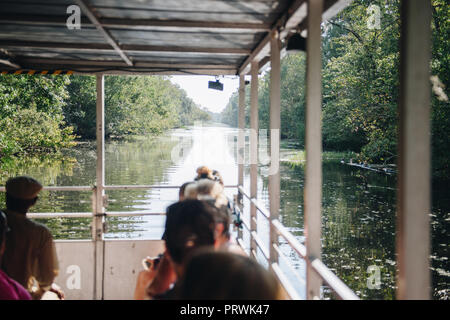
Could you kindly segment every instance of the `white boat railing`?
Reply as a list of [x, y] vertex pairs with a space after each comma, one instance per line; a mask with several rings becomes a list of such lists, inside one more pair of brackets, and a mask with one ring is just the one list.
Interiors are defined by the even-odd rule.
[[[93, 212], [33, 212], [27, 213], [27, 217], [35, 219], [62, 218], [91, 218], [97, 214]], [[181, 186], [173, 185], [107, 185], [102, 188], [106, 191], [113, 190], [137, 190], [160, 189], [179, 189]], [[43, 191], [76, 191], [80, 192], [87, 191], [92, 191], [92, 202], [97, 197], [96, 188], [95, 186], [47, 186], [43, 187]], [[160, 215], [165, 215], [165, 212], [149, 212], [127, 211], [105, 211], [105, 213], [100, 215], [107, 217], [145, 216]], [[225, 185], [224, 188], [237, 188], [237, 185]], [[1, 186], [0, 188], [0, 192], [5, 192], [5, 187]]]
[[[298, 255], [301, 259], [305, 260], [330, 288], [334, 291], [338, 298], [346, 300], [356, 300], [360, 298], [344, 283], [317, 257], [309, 257], [305, 246], [297, 240], [293, 234], [277, 219], [271, 219], [270, 213], [259, 200], [250, 197], [241, 186], [233, 185], [226, 185], [225, 188], [237, 188], [240, 194], [246, 197], [277, 231], [278, 234], [285, 239], [287, 243]], [[36, 219], [67, 218], [97, 218], [99, 214], [95, 214], [95, 206], [97, 193], [95, 186], [47, 186], [42, 189], [48, 191], [92, 191], [93, 212], [48, 212], [28, 213], [27, 217]], [[285, 273], [280, 267], [279, 262], [271, 262], [270, 255], [270, 251], [264, 245], [263, 241], [256, 230], [252, 230], [248, 223], [243, 220], [242, 223], [244, 227], [250, 234], [250, 242], [254, 241], [280, 283], [290, 298], [296, 300], [301, 299], [301, 296], [288, 279]], [[176, 189], [180, 186], [170, 185], [104, 185], [104, 190]], [[100, 215], [104, 217], [148, 216], [157, 215], [165, 215], [165, 212], [138, 212], [106, 211]], [[284, 264], [291, 270], [300, 281], [304, 281], [292, 265], [290, 260], [284, 255], [277, 244], [273, 244], [274, 250], [278, 253], [278, 257], [283, 260]], [[238, 233], [237, 242], [245, 251], [245, 245], [242, 237]], [[255, 259], [257, 255], [256, 249], [251, 249], [251, 254]], [[0, 192], [4, 192], [5, 188], [0, 186]]]
[[[268, 210], [256, 199], [249, 196], [241, 186], [238, 187], [239, 192], [249, 200], [269, 223], [273, 226], [279, 235], [284, 238], [289, 246], [296, 252], [298, 256], [306, 262], [331, 289], [336, 294], [339, 299], [348, 300], [359, 300], [358, 296], [341, 280], [317, 257], [308, 256], [306, 247], [296, 239], [294, 235], [277, 219], [271, 219]], [[271, 266], [271, 268], [281, 284], [292, 299], [298, 299], [300, 294], [292, 287], [285, 274], [280, 267], [278, 262], [274, 262], [270, 264], [271, 260], [269, 255], [269, 251], [264, 245], [256, 230], [251, 230], [250, 226], [243, 220], [243, 226], [250, 234], [250, 244], [254, 239], [254, 242], [266, 260]], [[281, 257], [291, 271], [295, 270], [290, 261], [283, 253], [276, 244], [272, 244], [279, 257]], [[238, 243], [245, 250], [242, 239], [238, 239]], [[256, 258], [257, 252], [251, 248], [252, 255]], [[255, 219], [253, 216], [251, 219]]]

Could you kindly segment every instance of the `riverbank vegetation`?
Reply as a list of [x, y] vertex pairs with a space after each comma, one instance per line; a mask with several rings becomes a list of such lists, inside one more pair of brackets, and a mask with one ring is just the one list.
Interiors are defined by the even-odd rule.
[[[323, 96], [322, 110], [323, 130], [323, 150], [350, 151], [358, 153], [357, 160], [380, 164], [395, 163], [397, 159], [399, 78], [399, 53], [400, 23], [399, 0], [383, 0], [377, 1], [357, 0], [330, 21], [323, 24], [322, 40], [323, 60], [322, 88]], [[445, 0], [432, 0], [432, 41], [431, 80], [432, 94], [431, 107], [432, 129], [432, 148], [433, 176], [450, 180], [450, 138], [450, 107], [448, 99], [448, 92], [450, 72], [450, 63], [449, 59], [450, 43], [448, 36], [450, 29], [450, 8]], [[305, 120], [305, 53], [284, 56], [282, 60], [281, 69], [281, 137], [299, 141], [300, 148], [304, 148]], [[268, 128], [269, 116], [270, 73], [265, 73], [259, 79], [259, 124], [262, 129]], [[236, 92], [231, 98], [226, 108], [222, 113], [222, 121], [237, 127], [238, 93]], [[368, 27], [374, 11], [368, 10], [371, 5], [376, 5], [380, 10], [380, 26]], [[249, 126], [250, 89], [246, 88], [246, 121]]]
[[[343, 151], [339, 152], [335, 151], [324, 151], [322, 154], [322, 161], [325, 162], [329, 161], [332, 162], [338, 162], [344, 160], [353, 159], [357, 159], [357, 153], [350, 151]], [[293, 167], [299, 166], [303, 166], [306, 160], [306, 154], [304, 150], [294, 150], [284, 162], [288, 162]]]
[[[39, 154], [56, 153], [62, 149], [74, 146], [77, 140], [94, 139], [96, 131], [96, 89], [94, 76], [43, 76], [21, 75], [1, 75], [0, 83], [0, 161], [4, 162], [13, 157], [28, 156]], [[122, 139], [130, 136], [159, 134], [168, 129], [192, 124], [197, 120], [209, 120], [210, 115], [195, 104], [180, 87], [171, 83], [167, 77], [157, 76], [106, 76], [105, 81], [105, 138]]]

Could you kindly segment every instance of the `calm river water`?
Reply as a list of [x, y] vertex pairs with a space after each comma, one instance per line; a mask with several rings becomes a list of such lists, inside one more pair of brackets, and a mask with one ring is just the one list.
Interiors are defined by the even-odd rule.
[[[363, 299], [395, 299], [395, 228], [396, 178], [341, 164], [338, 159], [323, 162], [323, 227], [322, 231], [323, 261], [352, 289]], [[236, 161], [237, 129], [216, 125], [207, 125], [173, 130], [165, 135], [155, 138], [141, 138], [130, 141], [108, 141], [105, 149], [106, 185], [151, 184], [179, 185], [193, 179], [197, 166], [207, 165], [220, 171], [227, 185], [237, 185], [237, 166]], [[26, 159], [0, 167], [0, 185], [4, 185], [7, 177], [22, 174], [32, 175], [48, 186], [94, 185], [96, 160], [95, 143], [85, 142], [66, 152], [62, 158]], [[450, 211], [450, 194], [446, 185], [433, 184], [433, 208], [431, 218], [432, 246], [432, 271], [433, 295], [435, 299], [446, 299], [450, 297], [449, 283], [450, 269], [448, 261], [448, 254]], [[292, 167], [286, 162], [281, 163], [281, 206], [280, 219], [299, 239], [303, 241], [303, 195], [304, 173], [302, 166]], [[164, 212], [166, 207], [177, 199], [177, 190], [165, 189], [156, 190], [107, 191], [109, 211]], [[106, 238], [125, 238], [158, 239], [162, 235], [165, 216], [108, 218]], [[91, 192], [52, 192], [44, 191], [32, 212], [91, 212]], [[90, 237], [90, 219], [69, 219], [41, 219], [50, 228], [57, 239], [86, 239]], [[296, 276], [281, 259], [280, 263], [294, 286], [300, 289], [304, 287], [305, 265], [287, 245], [281, 244], [282, 248], [297, 271]], [[260, 164], [259, 168], [258, 197], [268, 204], [267, 176], [268, 166]], [[296, 145], [285, 143], [281, 151], [282, 160], [287, 158]], [[269, 229], [266, 222], [258, 216], [258, 228], [263, 233]], [[248, 167], [245, 173], [245, 189], [249, 187], [249, 172]], [[324, 287], [323, 296], [332, 298], [328, 289]], [[236, 189], [228, 189], [227, 194], [231, 196], [236, 193]], [[4, 207], [4, 195], [0, 194], [0, 205]], [[268, 237], [263, 237], [264, 242], [268, 243]], [[247, 219], [249, 210], [245, 210]]]

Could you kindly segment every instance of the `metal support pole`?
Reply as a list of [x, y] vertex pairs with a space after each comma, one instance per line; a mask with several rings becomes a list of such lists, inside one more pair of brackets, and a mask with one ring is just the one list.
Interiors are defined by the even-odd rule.
[[431, 10], [430, 1], [426, 0], [401, 1], [401, 61], [400, 92], [399, 159], [398, 189], [397, 204], [398, 211], [397, 220], [397, 257], [398, 261], [397, 294], [397, 299], [430, 299], [430, 271], [429, 267], [430, 241], [430, 226], [429, 222], [430, 204], [430, 72], [430, 50], [431, 46], [430, 37]]
[[[245, 75], [241, 73], [239, 80], [239, 99], [238, 122], [238, 153], [237, 157], [238, 161], [238, 186], [243, 187], [244, 179], [245, 150]], [[243, 213], [243, 196], [240, 191], [238, 191], [237, 203], [238, 203], [239, 208]], [[239, 228], [237, 233], [238, 239], [242, 239], [243, 235], [242, 230]]]
[[98, 74], [96, 77], [96, 88], [97, 92], [96, 111], [96, 131], [97, 153], [96, 176], [95, 214], [93, 220], [93, 224], [95, 247], [95, 299], [99, 300], [103, 299], [103, 284], [104, 262], [104, 240], [103, 242], [104, 222], [105, 218], [104, 216], [105, 210], [103, 201], [104, 201], [105, 170], [104, 165], [104, 139], [105, 135], [104, 124], [104, 78], [103, 74]]
[[239, 99], [238, 122], [238, 185], [243, 187], [244, 177], [244, 172], [245, 150], [245, 75], [241, 73], [239, 81]]
[[[276, 33], [271, 40], [271, 63], [270, 86], [270, 157], [271, 157], [269, 173], [269, 182], [268, 186], [270, 207], [270, 222], [274, 219], [278, 219], [280, 206], [280, 158], [279, 154], [280, 144], [280, 128], [281, 124], [280, 113], [280, 83], [281, 79], [280, 70], [281, 66], [280, 55], [281, 46], [278, 33]], [[278, 262], [278, 254], [273, 245], [278, 245], [278, 232], [272, 224], [270, 226], [270, 242], [269, 249], [270, 265]]]
[[[259, 63], [256, 61], [252, 61], [251, 66], [251, 101], [250, 124], [250, 195], [251, 198], [257, 198], [257, 183], [258, 161], [258, 81]], [[257, 210], [255, 205], [251, 202], [250, 215], [250, 231], [252, 232], [257, 230], [257, 226], [256, 222], [257, 216]], [[252, 235], [250, 235], [250, 245], [251, 251], [256, 252], [256, 243]]]
[[[323, 4], [323, 0], [308, 0], [308, 24], [306, 82], [306, 121], [305, 144], [306, 157], [304, 199], [305, 232], [307, 255], [311, 262], [314, 258], [321, 259], [321, 209], [322, 187], [322, 147], [321, 124], [321, 104], [322, 100], [321, 91], [321, 27]], [[306, 272], [307, 281], [307, 299], [313, 299], [320, 298], [320, 289], [322, 282], [321, 278], [315, 273], [312, 267], [308, 264]]]

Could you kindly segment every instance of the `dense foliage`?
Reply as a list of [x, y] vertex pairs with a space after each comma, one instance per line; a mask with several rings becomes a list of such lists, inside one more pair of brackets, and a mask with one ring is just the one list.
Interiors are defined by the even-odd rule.
[[[395, 163], [397, 154], [399, 71], [400, 5], [399, 0], [357, 0], [330, 21], [323, 24], [322, 36], [323, 64], [323, 98], [322, 111], [324, 148], [329, 150], [354, 151], [359, 153], [360, 160], [376, 163]], [[446, 90], [449, 86], [449, 35], [450, 7], [445, 0], [432, 0], [432, 50], [431, 73], [433, 77], [432, 112], [433, 174], [439, 177], [450, 178], [449, 161], [450, 137], [450, 111]], [[305, 74], [305, 53], [295, 54], [282, 58], [281, 77], [281, 137], [295, 139], [302, 145], [304, 144]], [[270, 76], [267, 72], [259, 79], [259, 110], [260, 128], [267, 128], [269, 121], [269, 94]], [[238, 93], [234, 93], [222, 115], [222, 122], [237, 126]], [[377, 5], [380, 10], [380, 27], [369, 27], [368, 21], [375, 12], [368, 10], [371, 5]], [[246, 103], [247, 117], [250, 103]], [[250, 90], [246, 90], [248, 102]]]
[[69, 81], [67, 77], [63, 76], [53, 78], [45, 76], [39, 77], [26, 75], [22, 76], [5, 75], [0, 77], [0, 158], [12, 155], [20, 155], [39, 152], [48, 152], [55, 151], [62, 147], [72, 146], [74, 137], [71, 127], [66, 125], [62, 111], [68, 96], [66, 86]]
[[[107, 76], [105, 80], [105, 132], [107, 137], [119, 138], [129, 135], [158, 134], [169, 128], [191, 124], [196, 120], [209, 120], [209, 115], [202, 110], [187, 96], [186, 92], [170, 82], [167, 78], [155, 76], [150, 77], [138, 76]], [[84, 138], [95, 138], [95, 126], [96, 98], [95, 77], [73, 76], [68, 87], [69, 97], [64, 113], [68, 122], [74, 126], [76, 133]]]
[[[13, 156], [19, 156], [40, 153], [56, 152], [62, 148], [73, 147], [75, 138], [86, 139], [95, 138], [96, 114], [96, 95], [95, 76], [41, 76], [19, 75], [2, 75], [0, 81], [0, 160]], [[166, 77], [148, 76], [106, 76], [105, 81], [105, 130], [107, 138], [121, 138], [130, 135], [158, 134], [170, 128], [192, 124], [196, 120], [207, 120], [211, 117], [206, 111], [202, 110], [189, 98], [184, 90], [173, 84]]]
[[441, 177], [445, 177], [450, 179], [450, 162], [449, 158], [450, 142], [450, 105], [448, 99], [449, 94], [448, 89], [450, 85], [450, 7], [447, 0], [432, 0], [432, 7], [433, 13], [432, 26], [433, 30], [432, 41], [433, 48], [432, 55], [431, 67], [433, 78], [432, 111], [432, 141], [433, 155], [432, 159], [435, 174]]

